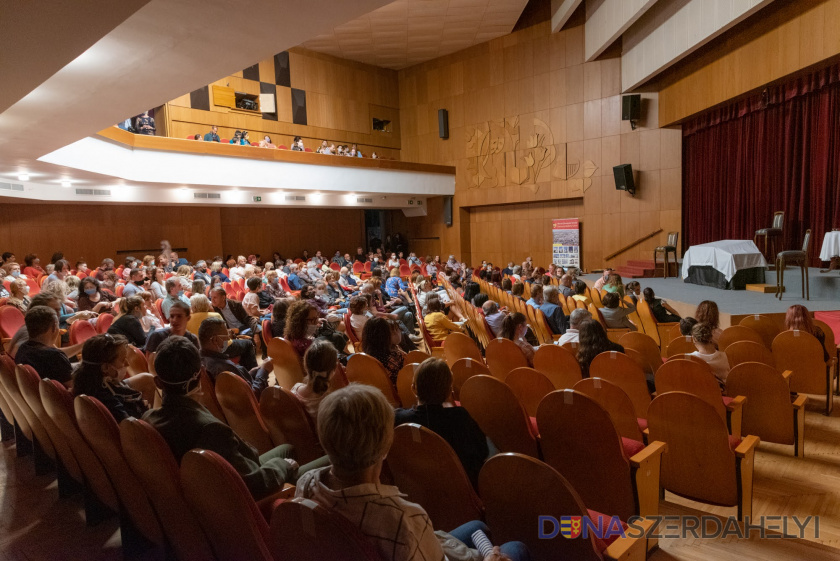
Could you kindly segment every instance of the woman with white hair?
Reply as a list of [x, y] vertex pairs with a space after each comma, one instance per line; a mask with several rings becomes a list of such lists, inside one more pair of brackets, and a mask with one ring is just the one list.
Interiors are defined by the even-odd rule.
[[30, 300], [28, 296], [29, 292], [29, 287], [25, 280], [18, 278], [11, 282], [9, 286], [10, 292], [10, 296], [7, 301], [6, 304], [17, 308], [21, 313], [25, 314], [29, 306]]
[[[383, 463], [393, 440], [395, 413], [380, 390], [366, 385], [352, 384], [327, 395], [318, 408], [317, 431], [322, 445], [330, 460], [331, 466], [309, 471], [297, 480], [296, 497], [308, 499], [345, 517], [365, 534], [384, 559], [399, 561], [422, 559], [441, 561], [446, 558], [445, 551], [434, 531], [432, 523], [422, 507], [406, 500], [397, 487], [381, 484], [380, 477]], [[489, 555], [484, 557], [485, 561], [525, 560], [529, 558], [524, 545], [515, 542], [503, 545], [503, 553], [498, 547]], [[487, 531], [481, 522], [471, 522], [451, 531], [447, 544], [451, 543], [453, 536], [472, 546], [468, 531], [477, 528]], [[482, 558], [476, 551], [473, 558]]]
[[214, 311], [210, 301], [204, 294], [194, 294], [189, 300], [191, 309], [190, 318], [187, 324], [187, 330], [197, 336], [201, 323], [206, 319], [210, 317], [221, 317], [221, 315]]

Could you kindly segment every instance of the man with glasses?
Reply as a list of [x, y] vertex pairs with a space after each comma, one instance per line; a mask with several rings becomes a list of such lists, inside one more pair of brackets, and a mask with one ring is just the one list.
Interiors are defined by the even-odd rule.
[[208, 375], [214, 382], [221, 372], [231, 372], [246, 381], [254, 392], [258, 401], [262, 391], [267, 387], [269, 375], [273, 370], [273, 361], [269, 358], [264, 360], [262, 365], [249, 370], [242, 366], [234, 363], [224, 353], [232, 343], [225, 321], [218, 317], [209, 317], [201, 323], [198, 333], [202, 362]]

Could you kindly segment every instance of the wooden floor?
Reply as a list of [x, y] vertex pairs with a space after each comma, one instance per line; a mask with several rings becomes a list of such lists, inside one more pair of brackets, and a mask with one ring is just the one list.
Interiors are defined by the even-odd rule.
[[[654, 561], [680, 560], [785, 561], [816, 561], [840, 559], [840, 398], [835, 398], [835, 410], [831, 417], [822, 416], [815, 403], [810, 404], [806, 419], [806, 457], [802, 459], [792, 457], [792, 447], [762, 443], [757, 454], [755, 468], [754, 515], [820, 516], [820, 537], [815, 539], [811, 530], [807, 539], [760, 539], [742, 540], [732, 537], [708, 540], [690, 538], [660, 540], [660, 548], [649, 557]], [[117, 519], [110, 519], [91, 529], [84, 524], [81, 495], [59, 500], [56, 482], [53, 476], [35, 476], [31, 458], [17, 458], [13, 444], [4, 443], [0, 463], [0, 561], [110, 560], [122, 559]], [[685, 500], [667, 493], [660, 510], [663, 515], [702, 515], [735, 516], [735, 508], [713, 507]]]

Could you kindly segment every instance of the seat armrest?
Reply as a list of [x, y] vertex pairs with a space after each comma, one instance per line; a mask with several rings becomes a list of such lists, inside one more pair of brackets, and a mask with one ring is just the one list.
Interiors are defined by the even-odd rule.
[[635, 533], [643, 531], [644, 535], [636, 537], [620, 537], [613, 542], [603, 553], [603, 558], [611, 560], [634, 561], [642, 561], [646, 558], [647, 548], [647, 535], [653, 527], [654, 522], [650, 520], [634, 520], [632, 528], [627, 529]]
[[[656, 456], [660, 456], [667, 451], [667, 444], [660, 441], [653, 441], [642, 450], [630, 458], [631, 467], [639, 468], [644, 464], [649, 462]], [[649, 435], [649, 431], [646, 429], [645, 433]]]
[[760, 442], [759, 436], [751, 435], [747, 435], [742, 441], [735, 450], [736, 456], [740, 458], [744, 458], [754, 453], [755, 450]]
[[734, 411], [737, 409], [741, 409], [746, 401], [746, 396], [737, 396], [733, 398], [733, 399], [727, 407], [728, 411]]
[[789, 383], [791, 375], [792, 375], [792, 370], [786, 370], [782, 372], [782, 375], [785, 381]]
[[808, 395], [798, 395], [796, 399], [793, 401], [792, 405], [794, 409], [804, 409], [805, 406], [808, 400]]
[[286, 483], [282, 489], [262, 499], [256, 503], [259, 510], [266, 521], [270, 523], [271, 516], [275, 508], [282, 502], [294, 498], [296, 487], [293, 485]]

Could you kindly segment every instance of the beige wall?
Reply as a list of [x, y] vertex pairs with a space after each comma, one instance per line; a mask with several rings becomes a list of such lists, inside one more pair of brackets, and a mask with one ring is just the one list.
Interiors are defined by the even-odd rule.
[[[443, 226], [442, 216], [431, 203], [428, 218], [394, 219], [394, 224], [405, 228], [410, 238], [439, 237], [443, 254], [452, 252], [473, 260], [520, 261], [529, 254], [547, 264], [551, 248], [551, 218], [578, 217], [582, 220], [584, 266], [591, 269], [607, 265], [604, 256], [661, 227], [664, 232], [608, 263], [617, 265], [629, 259], [648, 258], [653, 247], [664, 242], [667, 231], [681, 229], [681, 130], [658, 128], [657, 95], [645, 94], [645, 117], [635, 132], [620, 117], [620, 59], [615, 57], [584, 64], [584, 28], [582, 24], [551, 35], [548, 21], [527, 29], [399, 72], [402, 160], [452, 165], [457, 168], [453, 227]], [[627, 162], [640, 172], [640, 188], [635, 198], [615, 190], [611, 167]], [[450, 139], [438, 139], [437, 112], [442, 107], [449, 111]]]

